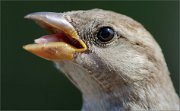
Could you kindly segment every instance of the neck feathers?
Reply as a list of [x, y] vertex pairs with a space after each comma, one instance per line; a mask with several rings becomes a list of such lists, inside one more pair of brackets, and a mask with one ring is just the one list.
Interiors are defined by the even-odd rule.
[[[165, 109], [170, 110], [174, 110], [179, 108], [179, 100], [177, 94], [176, 94], [168, 74], [163, 74], [163, 77], [158, 76], [153, 77], [139, 81], [138, 81], [131, 83], [126, 83], [119, 85], [115, 85], [117, 86], [109, 91], [105, 89], [100, 85], [92, 78], [87, 76], [87, 75], [91, 76], [87, 70], [76, 64], [71, 62], [66, 61], [64, 62], [60, 62], [56, 63], [58, 69], [65, 73], [65, 74], [74, 84], [82, 93], [83, 97], [83, 102], [82, 111], [110, 111], [131, 110], [163, 110]], [[161, 74], [157, 74], [157, 75], [161, 75], [162, 76]]]
[[92, 98], [87, 95], [85, 95], [83, 96], [84, 100], [82, 111], [112, 111], [131, 110], [175, 110], [179, 110], [179, 99], [171, 83], [165, 86], [159, 85], [161, 84], [147, 85], [145, 82], [141, 81], [141, 82], [122, 87], [118, 90], [110, 93], [100, 93], [102, 94], [98, 96], [100, 97]]

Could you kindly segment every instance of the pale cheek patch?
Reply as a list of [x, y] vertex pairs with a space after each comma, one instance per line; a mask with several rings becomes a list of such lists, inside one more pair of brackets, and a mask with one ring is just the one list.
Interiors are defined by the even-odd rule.
[[[111, 50], [106, 50], [106, 55], [99, 55], [102, 56], [106, 61], [108, 66], [109, 65], [113, 67], [113, 68], [119, 72], [124, 72], [120, 75], [122, 76], [126, 76], [126, 77], [130, 78], [135, 81], [137, 80], [141, 80], [145, 77], [146, 77], [147, 70], [144, 70], [146, 60], [146, 56], [142, 54], [141, 54], [134, 50], [127, 47], [120, 47], [117, 49]], [[104, 54], [103, 52], [99, 53], [100, 54]]]

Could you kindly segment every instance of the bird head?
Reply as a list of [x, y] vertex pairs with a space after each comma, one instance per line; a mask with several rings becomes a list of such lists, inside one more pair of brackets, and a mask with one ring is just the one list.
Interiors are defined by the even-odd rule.
[[124, 15], [109, 11], [98, 9], [91, 9], [93, 10], [79, 11], [73, 11], [61, 13], [49, 12], [39, 12], [28, 14], [25, 18], [34, 20], [38, 24], [45, 29], [50, 32], [50, 34], [36, 39], [34, 44], [25, 45], [23, 48], [28, 51], [38, 56], [56, 63], [57, 68], [61, 70], [81, 91], [83, 94], [84, 103], [83, 108], [85, 110], [89, 109], [90, 110], [105, 111], [125, 109], [127, 110], [132, 109], [136, 110], [139, 109], [144, 109], [148, 110], [153, 109], [171, 109], [177, 106], [179, 100], [177, 95], [175, 93], [173, 86], [169, 77], [169, 72], [164, 59], [161, 49], [150, 33], [139, 23], [131, 18]]
[[[165, 69], [164, 71], [168, 72], [161, 50], [159, 46], [148, 31], [139, 23], [127, 16], [110, 11], [107, 11], [99, 9], [92, 9], [94, 10], [80, 11], [72, 11], [63, 13], [47, 12], [39, 12], [28, 14], [25, 18], [34, 20], [38, 24], [45, 29], [50, 32], [50, 35], [47, 35], [35, 40], [35, 44], [24, 45], [24, 49], [38, 56], [43, 58], [54, 62], [60, 65], [60, 69], [69, 76], [73, 76], [69, 78], [75, 82], [78, 87], [84, 87], [81, 82], [83, 81], [83, 84], [88, 83], [93, 81], [94, 87], [98, 86], [97, 89], [99, 90], [101, 89], [105, 91], [110, 92], [115, 90], [119, 90], [121, 86], [123, 87], [132, 84], [137, 83], [140, 81], [144, 81], [152, 83], [162, 76], [161, 74], [163, 73], [161, 69]], [[87, 72], [80, 76], [80, 70]], [[66, 66], [66, 64], [73, 64], [73, 66], [69, 65]], [[82, 75], [84, 78], [79, 79]]]

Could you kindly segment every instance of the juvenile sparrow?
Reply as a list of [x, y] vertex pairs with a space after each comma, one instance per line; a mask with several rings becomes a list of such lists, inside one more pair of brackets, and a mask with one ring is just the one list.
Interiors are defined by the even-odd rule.
[[26, 45], [22, 48], [40, 57], [54, 62], [59, 70], [63, 72], [82, 93], [83, 101], [82, 111], [105, 111], [138, 110], [179, 110], [179, 98], [175, 91], [170, 78], [168, 69], [162, 53], [161, 49], [150, 33], [139, 23], [131, 18], [124, 15], [109, 11], [98, 9], [94, 9], [90, 10], [70, 11], [65, 13], [43, 12], [39, 12], [28, 14], [25, 18], [33, 20], [48, 31], [51, 33], [47, 35], [35, 40], [35, 44]]

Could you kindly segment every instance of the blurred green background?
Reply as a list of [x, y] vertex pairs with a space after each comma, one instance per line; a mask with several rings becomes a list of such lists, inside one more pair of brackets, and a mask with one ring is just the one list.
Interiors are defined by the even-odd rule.
[[22, 109], [26, 109], [33, 110], [31, 109], [52, 110], [59, 109], [63, 110], [68, 109], [77, 109], [77, 110], [81, 108], [82, 100], [80, 92], [76, 89], [64, 75], [59, 73], [54, 67], [53, 63], [42, 59], [31, 54], [23, 50], [22, 47], [25, 44], [34, 42], [33, 40], [43, 35], [47, 34], [47, 32], [43, 30], [33, 22], [26, 20], [23, 17], [27, 14], [32, 12], [47, 11], [61, 12], [73, 10], [82, 10], [95, 8], [99, 8], [111, 10], [127, 15], [142, 23], [154, 36], [160, 45], [164, 53], [169, 69], [171, 73], [171, 77], [175, 86], [177, 92], [179, 93], [179, 46], [179, 3], [174, 1], [175, 2], [151, 2], [129, 2], [109, 1], [89, 2], [81, 1], [77, 2], [73, 1], [65, 1], [61, 2], [55, 1], [42, 1], [36, 2], [18, 1], [1, 2], [1, 53], [2, 72], [1, 89], [1, 104], [2, 109], [14, 109], [18, 110]]

